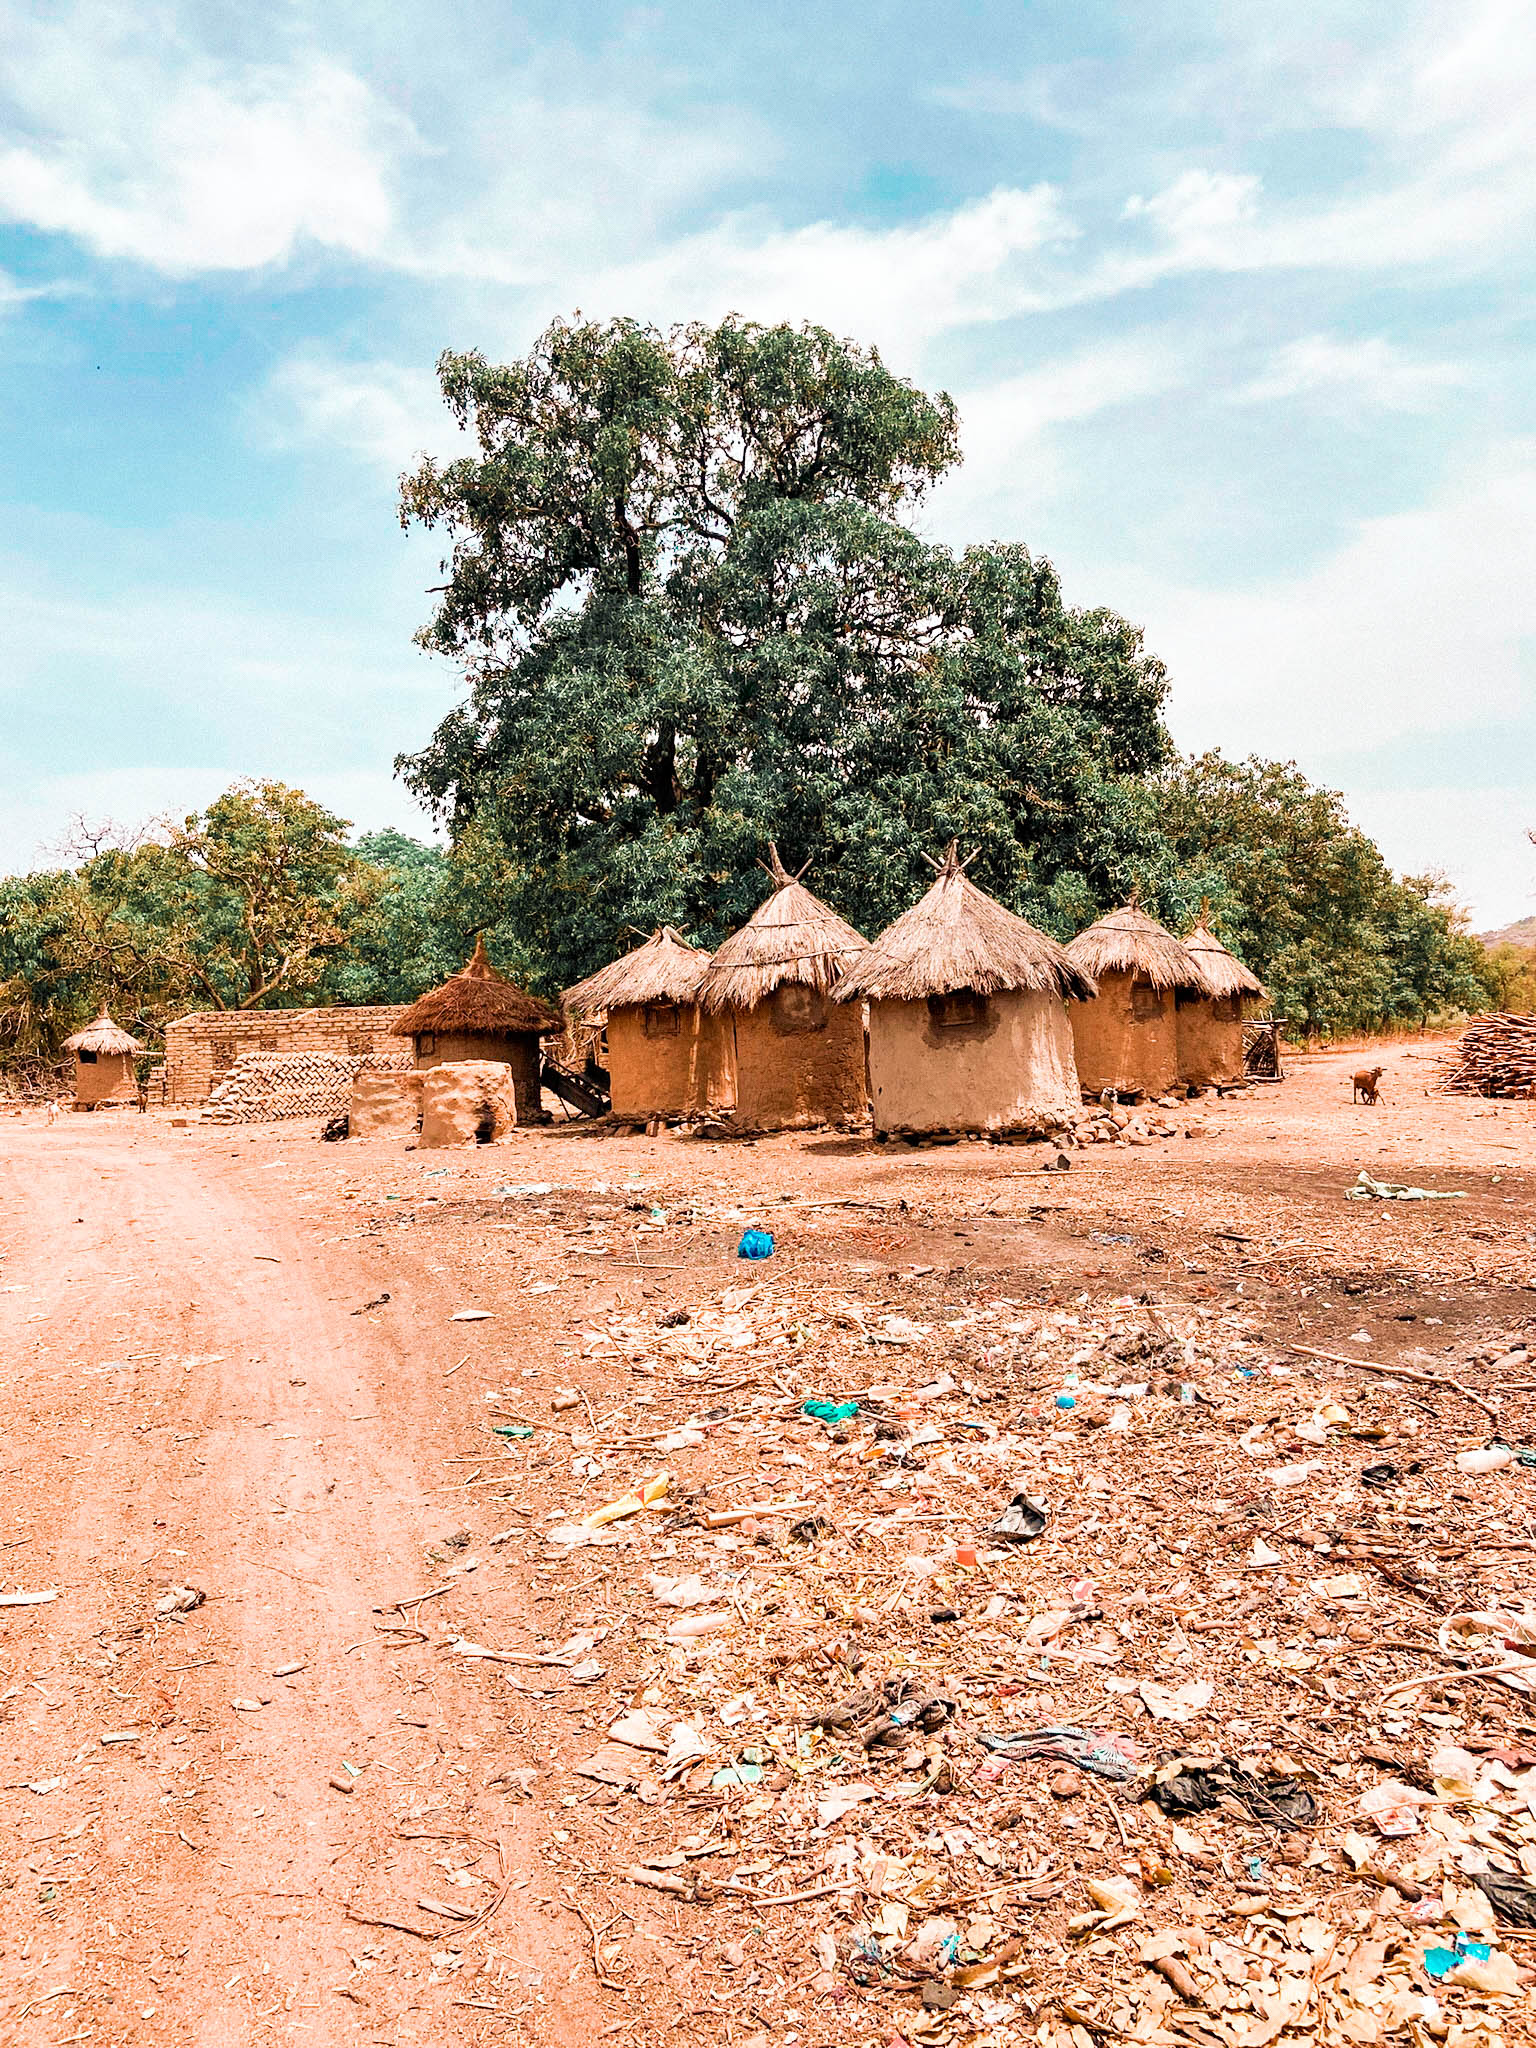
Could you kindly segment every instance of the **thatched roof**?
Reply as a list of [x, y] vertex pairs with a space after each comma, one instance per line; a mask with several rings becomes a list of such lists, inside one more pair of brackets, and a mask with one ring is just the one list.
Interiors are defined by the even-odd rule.
[[1203, 918], [1183, 942], [1194, 961], [1206, 994], [1215, 999], [1232, 997], [1267, 998], [1268, 992], [1260, 981], [1211, 931]]
[[883, 932], [845, 974], [835, 990], [838, 1001], [856, 998], [918, 1000], [967, 988], [984, 995], [1023, 990], [1082, 1000], [1096, 995], [1096, 984], [1069, 960], [1064, 949], [974, 885], [965, 874], [956, 842], [951, 842], [935, 882], [920, 901]]
[[764, 864], [774, 886], [771, 894], [743, 927], [722, 944], [702, 978], [701, 993], [704, 1006], [711, 1011], [754, 1008], [784, 983], [806, 984], [828, 993], [868, 945], [861, 935], [785, 871], [775, 845], [770, 847], [770, 861]]
[[104, 1007], [93, 1022], [64, 1042], [64, 1049], [70, 1053], [88, 1052], [98, 1055], [137, 1055], [143, 1051], [142, 1044], [114, 1022]]
[[600, 1023], [614, 1010], [651, 1004], [693, 1004], [698, 1001], [701, 982], [712, 956], [689, 945], [672, 926], [658, 928], [649, 940], [563, 993], [562, 1002], [568, 1012], [585, 1023]]
[[1096, 981], [1109, 974], [1130, 974], [1160, 989], [1183, 989], [1205, 993], [1205, 982], [1189, 951], [1181, 941], [1133, 903], [1105, 915], [1070, 942], [1065, 951], [1073, 965]]
[[488, 962], [483, 937], [477, 938], [474, 954], [465, 968], [412, 1004], [391, 1028], [394, 1036], [413, 1037], [425, 1034], [478, 1035], [496, 1036], [520, 1033], [548, 1034], [560, 1031], [564, 1023], [558, 1011], [498, 973]]

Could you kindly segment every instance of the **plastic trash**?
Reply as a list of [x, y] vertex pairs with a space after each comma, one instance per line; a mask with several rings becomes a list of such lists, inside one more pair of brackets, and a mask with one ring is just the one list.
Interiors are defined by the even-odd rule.
[[1493, 1443], [1482, 1447], [1457, 1454], [1454, 1461], [1458, 1470], [1465, 1474], [1477, 1476], [1484, 1475], [1503, 1469], [1515, 1462], [1515, 1453], [1508, 1445]]
[[1296, 1778], [1278, 1775], [1263, 1777], [1245, 1770], [1229, 1760], [1181, 1758], [1163, 1770], [1144, 1794], [1170, 1819], [1210, 1810], [1231, 1798], [1255, 1819], [1294, 1828], [1310, 1826], [1318, 1813], [1313, 1795]]
[[756, 1261], [766, 1259], [773, 1255], [775, 1248], [775, 1241], [772, 1233], [764, 1230], [753, 1228], [743, 1232], [737, 1251], [738, 1258]]
[[1014, 1495], [1008, 1506], [992, 1525], [987, 1533], [996, 1541], [1013, 1544], [1023, 1544], [1034, 1540], [1044, 1533], [1050, 1510], [1023, 1490]]
[[1536, 1929], [1536, 1882], [1516, 1872], [1490, 1868], [1483, 1871], [1470, 1873], [1472, 1882], [1480, 1888], [1493, 1907], [1498, 1919], [1512, 1925]]
[[838, 1423], [852, 1419], [859, 1414], [859, 1403], [855, 1400], [832, 1402], [824, 1399], [812, 1398], [803, 1402], [802, 1413], [826, 1423]]
[[1054, 1404], [1057, 1409], [1063, 1411], [1071, 1410], [1076, 1407], [1076, 1395], [1069, 1392], [1062, 1392], [1055, 1395]]
[[585, 1530], [599, 1529], [617, 1520], [631, 1516], [663, 1501], [671, 1484], [671, 1476], [663, 1471], [634, 1492], [605, 1505], [583, 1519], [580, 1527]]
[[1069, 1763], [1098, 1776], [1122, 1783], [1135, 1777], [1142, 1752], [1141, 1745], [1126, 1735], [1106, 1728], [1086, 1728], [1069, 1724], [1058, 1724], [1030, 1731], [1000, 1733], [978, 1731], [978, 1738], [983, 1745], [1006, 1759], [1045, 1758]]
[[1390, 1462], [1383, 1461], [1362, 1468], [1359, 1477], [1362, 1486], [1374, 1489], [1384, 1489], [1398, 1482], [1401, 1476], [1398, 1468]]
[[1465, 1198], [1464, 1191], [1436, 1191], [1414, 1186], [1378, 1181], [1361, 1168], [1356, 1184], [1346, 1191], [1346, 1200], [1385, 1200], [1424, 1201]]
[[516, 1425], [492, 1425], [492, 1433], [503, 1438], [517, 1440], [531, 1439], [536, 1434], [532, 1426]]

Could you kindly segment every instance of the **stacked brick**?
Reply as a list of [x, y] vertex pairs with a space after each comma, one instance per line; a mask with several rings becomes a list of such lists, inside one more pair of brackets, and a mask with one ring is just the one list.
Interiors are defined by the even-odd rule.
[[218, 1124], [254, 1123], [304, 1117], [330, 1118], [348, 1112], [354, 1075], [363, 1070], [408, 1072], [413, 1060], [408, 1048], [397, 1051], [354, 1057], [322, 1052], [284, 1053], [259, 1052], [242, 1054], [210, 1094], [205, 1114], [206, 1121]]
[[392, 1036], [392, 1027], [405, 1010], [403, 1004], [280, 1011], [195, 1012], [166, 1025], [162, 1099], [173, 1105], [206, 1102], [239, 1059], [249, 1054], [334, 1055], [360, 1062], [384, 1056], [391, 1065], [402, 1052], [410, 1065], [408, 1042]]

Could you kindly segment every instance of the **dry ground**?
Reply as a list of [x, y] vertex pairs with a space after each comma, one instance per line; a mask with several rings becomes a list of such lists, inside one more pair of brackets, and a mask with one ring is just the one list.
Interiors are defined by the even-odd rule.
[[[707, 1907], [624, 1884], [626, 1868], [682, 1839], [685, 1820], [741, 1847], [763, 1794], [641, 1781], [638, 1792], [571, 1774], [647, 1686], [656, 1702], [706, 1702], [724, 1686], [708, 1646], [669, 1644], [642, 1590], [646, 1571], [707, 1569], [719, 1545], [696, 1528], [702, 1508], [807, 1496], [841, 1526], [853, 1479], [743, 1421], [754, 1394], [864, 1391], [882, 1375], [910, 1384], [903, 1326], [1066, 1307], [1088, 1321], [1138, 1297], [1158, 1314], [1200, 1309], [1281, 1355], [1297, 1344], [1472, 1377], [1468, 1361], [1536, 1324], [1536, 1109], [1426, 1095], [1433, 1047], [1388, 1051], [1380, 1107], [1352, 1106], [1347, 1085], [1359, 1055], [1305, 1058], [1287, 1083], [1181, 1115], [1190, 1135], [1137, 1148], [1095, 1147], [1063, 1175], [1040, 1172], [1040, 1149], [879, 1147], [822, 1134], [720, 1144], [551, 1128], [469, 1154], [406, 1151], [396, 1140], [322, 1145], [312, 1125], [176, 1128], [167, 1114], [0, 1120], [0, 1591], [58, 1590], [40, 1607], [0, 1607], [0, 2031], [26, 2043], [481, 2042], [586, 2044], [606, 2037], [884, 2041], [897, 2023], [877, 1989], [862, 2000], [803, 1924], [760, 1903], [775, 1871], [741, 1862], [738, 1895]], [[936, 1592], [872, 1599], [878, 1572], [797, 1605], [782, 1529], [746, 1546], [738, 1599], [754, 1640], [827, 1641], [910, 1623], [921, 1634]], [[749, 1317], [776, 1303], [778, 1337], [678, 1367], [636, 1335], [685, 1310], [696, 1322], [744, 1279], [733, 1251], [745, 1222], [773, 1228]], [[1155, 1603], [1188, 1588], [1189, 1550], [1020, 1554], [1015, 1630], [1075, 1569]], [[540, 1532], [554, 1510], [582, 1514], [666, 1463], [695, 1513], [613, 1551], [551, 1546]], [[1047, 1383], [995, 1349], [969, 1352], [971, 1374], [939, 1434], [994, 1426], [989, 1395], [1041, 1436], [1039, 1465], [1092, 1488], [1029, 1395]], [[1135, 1441], [1143, 1498], [1200, 1518], [1241, 1460], [1178, 1466], [1191, 1410]], [[1061, 1867], [1167, 1846], [1133, 1805]], [[1466, 1197], [1421, 1205], [1346, 1202], [1359, 1169]], [[1490, 1425], [1474, 1407], [1419, 1402], [1445, 1450], [1483, 1441]], [[715, 1403], [734, 1431], [660, 1457], [650, 1446]], [[1512, 1442], [1536, 1427], [1531, 1388], [1507, 1394], [1500, 1426]], [[1366, 1377], [1297, 1355], [1295, 1371], [1365, 1398]], [[451, 1647], [462, 1639], [560, 1663], [486, 1662]], [[1007, 1500], [1002, 1470], [973, 1494], [973, 1527]], [[1467, 1524], [1490, 1498], [1443, 1488], [1446, 1515]], [[1532, 1479], [1517, 1468], [1497, 1506], [1517, 1518]], [[179, 1585], [207, 1599], [185, 1615], [157, 1607]], [[1086, 1711], [1081, 1696], [1043, 1694], [1060, 1717]]]

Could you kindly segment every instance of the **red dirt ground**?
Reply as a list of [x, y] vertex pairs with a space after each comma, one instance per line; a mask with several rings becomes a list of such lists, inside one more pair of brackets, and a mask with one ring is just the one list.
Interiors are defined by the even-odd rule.
[[[775, 1228], [774, 1286], [859, 1292], [906, 1314], [984, 1285], [1031, 1299], [1141, 1290], [1246, 1303], [1275, 1330], [1328, 1350], [1364, 1328], [1380, 1361], [1417, 1347], [1460, 1352], [1536, 1309], [1535, 1107], [1426, 1096], [1433, 1046], [1385, 1052], [1381, 1107], [1352, 1106], [1347, 1077], [1361, 1055], [1308, 1058], [1285, 1085], [1179, 1112], [1187, 1138], [1082, 1151], [1069, 1174], [1043, 1175], [1040, 1147], [883, 1148], [823, 1134], [723, 1145], [558, 1126], [469, 1154], [410, 1152], [391, 1140], [320, 1145], [313, 1124], [176, 1128], [164, 1113], [0, 1120], [0, 1590], [58, 1588], [53, 1604], [0, 1610], [0, 2018], [17, 2041], [164, 2044], [492, 2041], [570, 2044], [690, 2025], [689, 1938], [674, 1913], [635, 1909], [624, 1967], [636, 2008], [594, 1980], [595, 1920], [568, 1843], [586, 1787], [563, 1772], [614, 1703], [441, 1654], [454, 1632], [491, 1644], [559, 1643], [586, 1620], [582, 1555], [534, 1572], [491, 1539], [580, 1491], [567, 1458], [535, 1457], [510, 1505], [479, 1484], [503, 1450], [486, 1432], [486, 1395], [508, 1387], [541, 1415], [567, 1381], [607, 1408], [633, 1391], [622, 1365], [582, 1355], [581, 1330], [615, 1304], [661, 1314], [734, 1282], [743, 1219]], [[1361, 1166], [1384, 1178], [1466, 1190], [1466, 1200], [1417, 1206], [1342, 1201]], [[597, 1801], [606, 1865], [633, 1861], [622, 1811]], [[156, 1615], [169, 1586], [204, 1588], [207, 1602], [185, 1616]], [[551, 1196], [498, 1201], [495, 1186], [546, 1182]], [[668, 1225], [635, 1237], [652, 1201]], [[488, 1322], [451, 1321], [467, 1305], [494, 1311]]]

